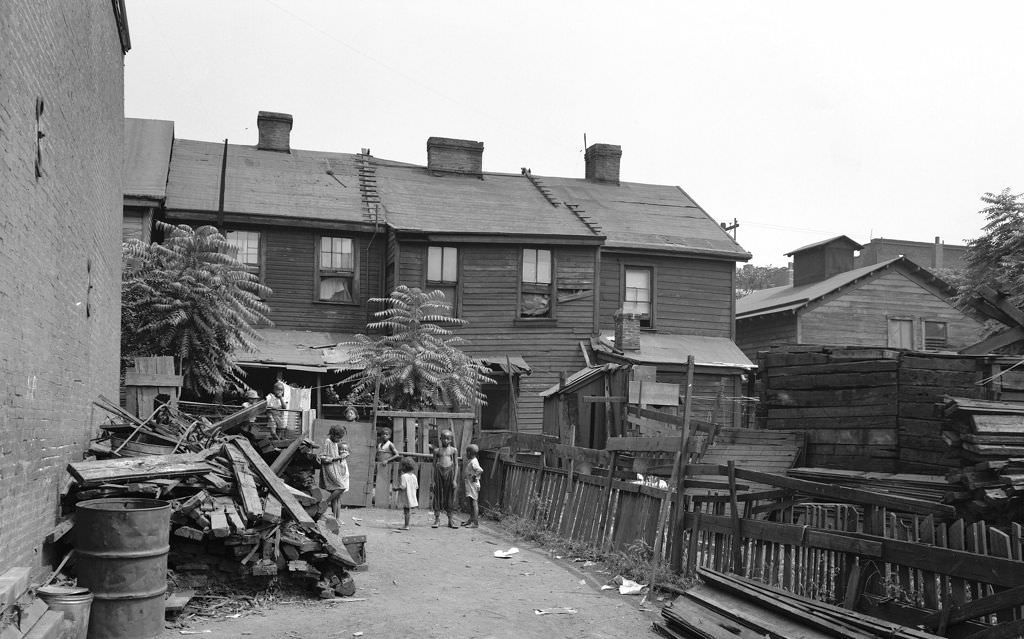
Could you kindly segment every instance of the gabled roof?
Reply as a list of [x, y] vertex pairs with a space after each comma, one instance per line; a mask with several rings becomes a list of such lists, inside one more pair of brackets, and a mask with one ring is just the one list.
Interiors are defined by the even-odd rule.
[[709, 366], [729, 368], [752, 369], [756, 367], [731, 339], [726, 338], [691, 335], [676, 335], [640, 332], [640, 346], [639, 350], [621, 351], [614, 348], [614, 331], [605, 331], [597, 338], [592, 338], [592, 346], [596, 352], [613, 355], [618, 358], [637, 364], [685, 365], [689, 356], [694, 356], [696, 366]]
[[948, 284], [906, 258], [898, 257], [890, 260], [844, 272], [818, 282], [797, 286], [788, 285], [759, 290], [736, 300], [736, 319], [743, 319], [788, 311], [795, 311], [821, 298], [867, 277], [871, 277], [880, 272], [899, 266], [926, 279], [929, 283], [947, 291], [951, 295], [956, 293]]
[[565, 237], [599, 244], [601, 236], [593, 231], [575, 214], [564, 206], [553, 207], [524, 174], [483, 173], [482, 177], [434, 173], [426, 167], [374, 159], [377, 189], [384, 207], [388, 224], [400, 231], [439, 234], [464, 234]]
[[[254, 217], [285, 217], [337, 222], [368, 222], [361, 196], [357, 155], [298, 150], [288, 153], [257, 149], [252, 146], [228, 144], [223, 211]], [[165, 207], [170, 214], [177, 212], [217, 212], [219, 205], [222, 161], [226, 145], [219, 143], [177, 139], [174, 144]]]
[[124, 125], [123, 184], [123, 196], [131, 198], [137, 198], [160, 201], [165, 197], [170, 159], [172, 150], [174, 123], [170, 121], [132, 118], [125, 118]]
[[590, 181], [582, 179], [537, 176], [538, 181], [560, 202], [578, 206], [590, 218], [598, 224], [606, 238], [605, 247], [609, 249], [638, 250], [653, 250], [746, 261], [752, 257], [738, 243], [679, 187], [626, 182], [615, 184]]
[[863, 246], [845, 235], [841, 235], [804, 246], [784, 254], [787, 256], [791, 256], [797, 253], [805, 251], [814, 248], [830, 244], [842, 242], [854, 250], [858, 250], [863, 249]]

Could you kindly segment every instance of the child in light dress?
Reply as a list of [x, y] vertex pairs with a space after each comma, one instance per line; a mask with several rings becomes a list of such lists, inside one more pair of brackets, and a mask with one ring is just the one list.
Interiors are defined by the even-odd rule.
[[479, 510], [478, 501], [481, 484], [480, 480], [483, 470], [478, 460], [479, 447], [474, 444], [469, 444], [465, 450], [466, 460], [463, 465], [464, 471], [464, 488], [470, 511], [470, 519], [461, 524], [466, 527], [479, 528]]
[[418, 492], [418, 482], [415, 463], [410, 457], [404, 457], [400, 464], [401, 475], [400, 476], [398, 489], [399, 495], [399, 504], [403, 507], [404, 523], [401, 530], [410, 530], [411, 509], [418, 507], [417, 490]]

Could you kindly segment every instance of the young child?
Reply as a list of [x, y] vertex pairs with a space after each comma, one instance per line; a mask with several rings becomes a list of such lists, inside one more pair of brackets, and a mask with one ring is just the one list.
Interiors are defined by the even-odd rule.
[[476, 444], [469, 444], [466, 449], [466, 460], [464, 464], [464, 490], [469, 503], [470, 519], [462, 524], [467, 527], [474, 528], [479, 528], [479, 513], [478, 498], [481, 485], [480, 480], [483, 470], [477, 458], [480, 450]]
[[335, 425], [330, 428], [328, 436], [325, 440], [320, 455], [321, 465], [321, 486], [330, 493], [330, 501], [331, 509], [335, 519], [340, 519], [340, 510], [342, 497], [349, 487], [349, 472], [347, 460], [350, 454], [348, 443], [340, 442], [346, 434], [346, 429], [339, 425]]
[[398, 486], [392, 487], [392, 470], [389, 464], [393, 461], [400, 459], [400, 455], [395, 445], [391, 440], [391, 429], [387, 428], [378, 429], [377, 440], [375, 471], [374, 502], [377, 507], [384, 508], [389, 507], [389, 502], [392, 495], [392, 489]]
[[399, 493], [399, 502], [403, 509], [404, 520], [404, 524], [401, 530], [410, 530], [411, 509], [418, 507], [417, 490], [418, 492], [418, 480], [416, 476], [414, 461], [410, 457], [406, 457], [401, 460], [400, 465], [401, 474], [398, 487]]
[[457, 528], [453, 518], [459, 477], [457, 465], [459, 450], [453, 446], [454, 435], [452, 431], [446, 429], [440, 433], [438, 447], [434, 449], [434, 475], [432, 491], [434, 514], [433, 528], [439, 527], [441, 511], [447, 512], [448, 528]]
[[285, 395], [285, 386], [283, 382], [278, 381], [273, 384], [272, 392], [266, 396], [268, 421], [267, 423], [270, 430], [272, 439], [277, 439], [278, 429], [283, 429], [285, 424], [283, 410], [288, 409], [288, 401]]

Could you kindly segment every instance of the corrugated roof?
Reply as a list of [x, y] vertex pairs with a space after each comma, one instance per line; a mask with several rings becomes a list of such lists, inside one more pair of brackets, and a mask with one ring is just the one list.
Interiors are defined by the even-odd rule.
[[[356, 155], [296, 150], [287, 153], [257, 149], [251, 146], [228, 144], [224, 210], [230, 213], [243, 213], [255, 216], [279, 216], [340, 222], [365, 222], [356, 159]], [[184, 210], [218, 211], [222, 160], [224, 145], [220, 143], [177, 139], [174, 144], [167, 193], [167, 211]]]
[[737, 319], [797, 309], [861, 278], [883, 269], [905, 258], [894, 258], [894, 259], [841, 273], [821, 281], [799, 286], [782, 286], [757, 291], [736, 300], [736, 315]]
[[256, 329], [260, 339], [255, 351], [239, 356], [239, 365], [276, 367], [323, 372], [330, 370], [349, 370], [363, 368], [359, 366], [346, 365], [351, 357], [351, 348], [340, 344], [354, 340], [354, 335], [345, 333], [318, 332], [270, 328]]
[[600, 226], [607, 238], [605, 246], [611, 248], [666, 251], [724, 257], [728, 259], [747, 260], [752, 256], [746, 251], [679, 187], [623, 182], [618, 185], [577, 179], [537, 176], [538, 180], [561, 202], [577, 205]]
[[614, 332], [604, 331], [598, 339], [592, 340], [595, 350], [612, 353], [638, 364], [672, 364], [681, 365], [687, 362], [688, 356], [693, 355], [697, 366], [710, 366], [749, 369], [757, 368], [731, 339], [691, 335], [672, 335], [649, 333], [640, 333], [640, 349], [622, 352], [613, 352]]
[[563, 236], [597, 240], [597, 236], [573, 213], [563, 206], [553, 207], [524, 175], [484, 173], [482, 178], [464, 175], [436, 174], [425, 167], [375, 160], [378, 191], [385, 208], [388, 223], [400, 231], [439, 233], [471, 233]]
[[125, 118], [124, 125], [123, 186], [124, 196], [161, 200], [165, 198], [170, 159], [172, 150], [174, 123], [170, 121], [132, 118]]

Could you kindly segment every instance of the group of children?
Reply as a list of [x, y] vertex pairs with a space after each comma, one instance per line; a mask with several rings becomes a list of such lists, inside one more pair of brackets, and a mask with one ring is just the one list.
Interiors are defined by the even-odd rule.
[[[454, 518], [460, 481], [460, 475], [458, 467], [459, 451], [453, 444], [455, 435], [448, 429], [439, 434], [439, 446], [433, 449], [433, 481], [431, 496], [434, 517], [433, 528], [439, 528], [442, 511], [447, 515], [447, 527], [457, 528]], [[461, 477], [471, 516], [461, 525], [473, 528], [479, 527], [479, 511], [478, 500], [480, 488], [480, 477], [483, 471], [477, 458], [480, 449], [474, 444], [469, 444], [466, 449]], [[418, 481], [415, 462], [411, 457], [401, 459], [401, 473], [397, 489], [400, 503], [403, 509], [404, 523], [400, 530], [410, 530], [411, 509], [418, 507]], [[390, 441], [390, 431], [383, 429], [378, 447], [390, 445], [393, 450], [394, 446]]]
[[[460, 476], [458, 467], [459, 451], [453, 444], [455, 435], [448, 429], [439, 434], [439, 445], [433, 449], [433, 482], [431, 497], [434, 514], [433, 528], [439, 528], [441, 512], [446, 513], [448, 527], [457, 528], [454, 515], [457, 505]], [[320, 456], [321, 470], [321, 487], [330, 493], [330, 506], [335, 519], [340, 518], [341, 499], [350, 486], [347, 459], [350, 455], [349, 445], [341, 441], [346, 435], [345, 426], [335, 425], [331, 429], [321, 448]], [[418, 507], [418, 481], [415, 461], [410, 457], [402, 458], [391, 439], [391, 431], [385, 427], [378, 434], [376, 457], [378, 473], [385, 472], [388, 463], [400, 459], [400, 477], [396, 489], [404, 517], [403, 530], [410, 530], [411, 510]], [[461, 475], [461, 481], [469, 507], [470, 517], [461, 525], [474, 528], [479, 527], [479, 510], [478, 501], [482, 468], [477, 458], [480, 449], [471, 443], [466, 449]]]

